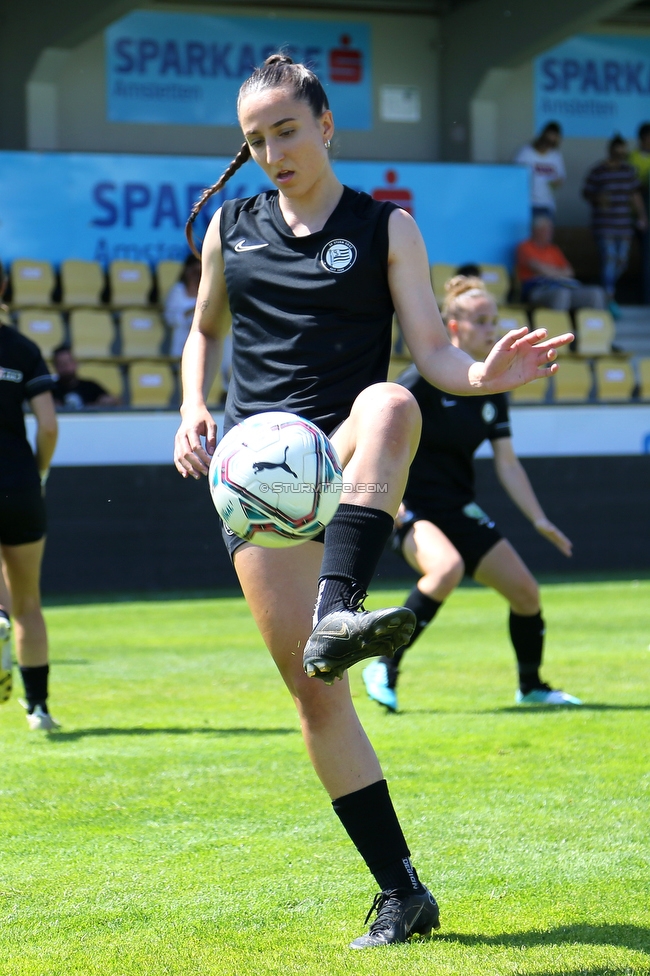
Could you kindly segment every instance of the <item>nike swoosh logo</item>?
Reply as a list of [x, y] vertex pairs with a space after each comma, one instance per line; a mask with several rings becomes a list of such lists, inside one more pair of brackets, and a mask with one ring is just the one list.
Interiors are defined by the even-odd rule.
[[457, 404], [455, 400], [448, 400], [443, 397], [442, 396], [441, 401], [443, 407], [451, 407]]
[[238, 242], [234, 245], [234, 250], [239, 253], [249, 251], [260, 249], [269, 246], [269, 243], [247, 244], [244, 238]]
[[346, 623], [342, 622], [340, 624], [340, 628], [337, 632], [332, 629], [321, 631], [321, 636], [344, 639], [348, 639], [350, 635], [349, 630]]
[[417, 911], [414, 917], [407, 922], [405, 927], [408, 935], [413, 929], [423, 910], [424, 906], [420, 906]]

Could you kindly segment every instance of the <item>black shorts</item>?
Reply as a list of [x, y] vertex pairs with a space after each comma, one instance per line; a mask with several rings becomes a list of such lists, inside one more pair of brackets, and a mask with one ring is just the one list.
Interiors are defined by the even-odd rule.
[[40, 485], [22, 487], [0, 488], [0, 544], [11, 546], [21, 545], [38, 541], [46, 534], [46, 513], [44, 500], [42, 496]]
[[[220, 518], [222, 536], [223, 540], [232, 562], [234, 559], [234, 555], [238, 548], [247, 542], [238, 536], [229, 529]], [[310, 541], [324, 543], [324, 538], [325, 532], [324, 530]]]
[[465, 574], [473, 578], [477, 567], [483, 557], [501, 540], [502, 536], [491, 519], [476, 503], [472, 502], [463, 508], [444, 512], [427, 510], [424, 506], [407, 509], [406, 516], [401, 525], [393, 532], [393, 548], [402, 555], [402, 546], [407, 533], [416, 521], [428, 521], [438, 527], [458, 551], [465, 565]]

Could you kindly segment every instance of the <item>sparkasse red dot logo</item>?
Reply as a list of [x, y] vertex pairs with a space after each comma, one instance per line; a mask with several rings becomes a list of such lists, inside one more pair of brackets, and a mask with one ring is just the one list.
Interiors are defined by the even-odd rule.
[[399, 178], [397, 171], [393, 169], [386, 170], [385, 181], [389, 185], [372, 190], [371, 196], [378, 201], [387, 201], [395, 203], [402, 209], [412, 215], [414, 214], [414, 197], [412, 191], [406, 188], [396, 186]]
[[336, 83], [355, 84], [360, 83], [363, 77], [363, 52], [352, 47], [352, 40], [349, 35], [345, 34], [340, 37], [340, 46], [329, 51], [329, 80]]

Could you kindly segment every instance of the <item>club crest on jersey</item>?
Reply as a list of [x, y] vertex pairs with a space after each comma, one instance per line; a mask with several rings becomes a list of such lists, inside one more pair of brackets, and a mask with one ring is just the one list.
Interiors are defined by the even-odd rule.
[[354, 265], [357, 257], [357, 251], [354, 245], [346, 239], [336, 239], [325, 245], [321, 254], [321, 262], [324, 268], [329, 271], [336, 274], [345, 272]]
[[488, 401], [483, 405], [482, 412], [482, 418], [486, 424], [492, 423], [495, 418], [497, 413], [496, 408], [492, 402]]

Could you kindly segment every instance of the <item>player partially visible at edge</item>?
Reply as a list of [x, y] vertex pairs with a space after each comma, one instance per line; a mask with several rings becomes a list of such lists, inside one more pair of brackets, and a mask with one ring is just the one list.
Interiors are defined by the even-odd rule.
[[[343, 186], [333, 173], [328, 152], [335, 127], [324, 90], [313, 72], [282, 55], [273, 55], [240, 87], [237, 113], [246, 141], [215, 186], [206, 190], [189, 219], [251, 156], [276, 188], [246, 200], [228, 200], [214, 216], [205, 237], [196, 314], [183, 352], [181, 424], [175, 439], [175, 465], [184, 478], [206, 475], [216, 444], [216, 425], [204, 403], [218, 364], [229, 304], [233, 323], [232, 379], [225, 409], [226, 430], [245, 417], [262, 411], [287, 410], [304, 416], [329, 434], [344, 466], [345, 500], [326, 530], [324, 546], [316, 540], [285, 551], [264, 549], [224, 536], [251, 612], [297, 707], [309, 756], [344, 826], [381, 889], [372, 906], [378, 911], [368, 933], [353, 940], [354, 949], [405, 941], [414, 933], [426, 934], [439, 925], [438, 905], [418, 878], [376, 756], [353, 708], [345, 669], [368, 657], [392, 652], [411, 636], [416, 617], [405, 607], [365, 613], [362, 602], [397, 512], [420, 433], [420, 411], [410, 391], [386, 381], [391, 343], [391, 321], [395, 309], [416, 364], [429, 381], [458, 396], [511, 389], [555, 368], [556, 348], [572, 341], [570, 334], [547, 340], [545, 331], [508, 333], [482, 364], [450, 345], [433, 297], [425, 248], [414, 220], [399, 208]], [[364, 491], [367, 484], [387, 487], [377, 494]]]
[[[580, 700], [548, 685], [541, 677], [545, 625], [541, 614], [539, 585], [510, 543], [501, 536], [493, 521], [475, 504], [473, 455], [485, 438], [491, 441], [497, 475], [507, 492], [539, 533], [567, 557], [571, 555], [572, 543], [546, 516], [512, 447], [507, 401], [504, 394], [464, 399], [448, 397], [425, 380], [412, 365], [396, 381], [414, 394], [422, 411], [423, 427], [421, 440], [410, 470], [404, 501], [399, 513], [395, 541], [405, 560], [422, 575], [405, 603], [416, 614], [417, 624], [409, 643], [391, 657], [382, 658], [364, 668], [363, 677], [369, 696], [393, 711], [397, 710], [397, 683], [402, 657], [431, 621], [465, 574], [500, 593], [509, 603], [509, 632], [517, 660], [519, 685], [515, 699], [522, 705], [580, 705]], [[497, 305], [480, 279], [458, 276], [447, 282], [443, 314], [453, 344], [480, 362], [490, 353], [497, 336]]]

